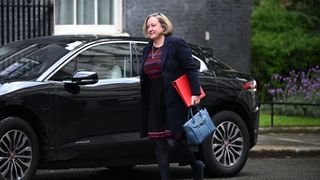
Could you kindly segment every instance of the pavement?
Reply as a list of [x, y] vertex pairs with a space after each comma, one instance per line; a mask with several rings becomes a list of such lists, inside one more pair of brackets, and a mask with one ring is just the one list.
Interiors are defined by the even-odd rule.
[[320, 127], [273, 127], [271, 128], [259, 128], [258, 143], [249, 151], [249, 156], [254, 157], [283, 157], [310, 156], [320, 156]]

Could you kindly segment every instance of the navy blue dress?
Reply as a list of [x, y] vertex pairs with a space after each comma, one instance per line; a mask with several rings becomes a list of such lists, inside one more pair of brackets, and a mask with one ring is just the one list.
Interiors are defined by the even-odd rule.
[[162, 139], [166, 138], [171, 137], [171, 131], [169, 128], [167, 118], [165, 98], [165, 93], [163, 84], [163, 80], [161, 74], [161, 67], [162, 47], [158, 48], [152, 47], [148, 54], [147, 58], [144, 64], [144, 72], [149, 79], [150, 85], [150, 89], [149, 94], [150, 100], [148, 106], [148, 136], [151, 139]]

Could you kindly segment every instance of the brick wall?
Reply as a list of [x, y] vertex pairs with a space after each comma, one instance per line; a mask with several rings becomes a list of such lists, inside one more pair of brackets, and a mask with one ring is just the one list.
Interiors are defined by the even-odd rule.
[[[145, 0], [123, 0], [123, 4], [124, 32], [128, 33], [132, 36], [143, 36], [141, 31], [144, 19], [149, 14], [156, 12], [161, 12], [167, 15], [173, 23], [174, 27], [174, 34], [183, 38], [188, 42], [210, 47], [213, 49], [214, 56], [226, 63], [237, 70], [248, 72], [250, 71], [250, 58], [251, 54], [250, 47], [250, 19], [252, 8], [252, 0], [159, 0], [155, 1]], [[35, 1], [13, 0], [15, 1], [0, 0], [0, 30], [0, 43], [2, 44], [21, 39], [45, 35], [52, 34], [53, 22], [53, 0], [39, 0]], [[205, 40], [205, 32], [211, 35], [209, 40]], [[49, 13], [42, 13], [43, 10]], [[24, 14], [22, 9], [26, 9]], [[9, 21], [6, 20], [9, 16]]]
[[[167, 15], [172, 22], [174, 27], [174, 34], [183, 38], [188, 42], [201, 45], [202, 46], [210, 46], [213, 50], [214, 56], [228, 64], [235, 69], [241, 71], [250, 72], [251, 57], [250, 44], [250, 38], [251, 34], [250, 29], [250, 18], [252, 10], [252, 0], [169, 0], [159, 0], [157, 1], [141, 0], [128, 1], [124, 1], [125, 27], [124, 31], [128, 33], [132, 36], [142, 36], [141, 31], [144, 19], [147, 15], [156, 12], [161, 12]], [[205, 39], [205, 32], [210, 33], [210, 40]]]

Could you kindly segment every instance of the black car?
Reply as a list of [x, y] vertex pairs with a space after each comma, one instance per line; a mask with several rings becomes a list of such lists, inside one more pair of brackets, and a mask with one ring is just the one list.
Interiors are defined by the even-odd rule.
[[[141, 120], [140, 81], [138, 74], [140, 66], [142, 51], [148, 40], [141, 38], [93, 36], [53, 36], [36, 38], [7, 44], [0, 47], [0, 169], [2, 178], [9, 179], [30, 179], [38, 168], [67, 168], [90, 167], [128, 168], [138, 164], [146, 164], [155, 163], [152, 145], [148, 139], [140, 137]], [[201, 101], [201, 106], [207, 108], [217, 128], [213, 135], [207, 138], [203, 144], [192, 147], [197, 158], [201, 159], [205, 162], [207, 170], [215, 176], [232, 176], [239, 172], [245, 164], [248, 157], [249, 150], [255, 145], [257, 140], [259, 111], [256, 90], [256, 82], [251, 75], [238, 72], [211, 56], [208, 50], [194, 45], [190, 45], [195, 60], [198, 66], [201, 84], [207, 96]], [[172, 157], [173, 163], [178, 161]]]

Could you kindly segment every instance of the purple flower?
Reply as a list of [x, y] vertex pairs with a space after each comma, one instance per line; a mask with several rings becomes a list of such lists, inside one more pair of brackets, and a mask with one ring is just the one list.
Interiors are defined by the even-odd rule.
[[288, 94], [291, 95], [295, 95], [297, 92], [296, 88], [294, 87], [288, 89]]
[[284, 91], [280, 88], [277, 88], [276, 91], [277, 94], [282, 94], [283, 92]]
[[298, 95], [300, 96], [300, 95], [304, 96], [304, 99], [308, 101], [316, 99], [316, 101], [320, 101], [313, 97], [318, 96], [320, 96], [320, 69], [318, 65], [309, 69], [305, 71], [290, 71], [288, 76], [282, 76], [278, 74], [274, 74], [271, 78], [271, 80], [269, 84], [267, 84], [268, 89], [268, 93], [272, 95], [272, 96], [277, 95], [275, 98], [277, 99], [281, 98], [281, 100], [286, 100], [286, 98], [289, 98], [294, 97], [293, 98]]
[[274, 95], [275, 94], [275, 90], [273, 89], [269, 89], [268, 92], [269, 94]]

